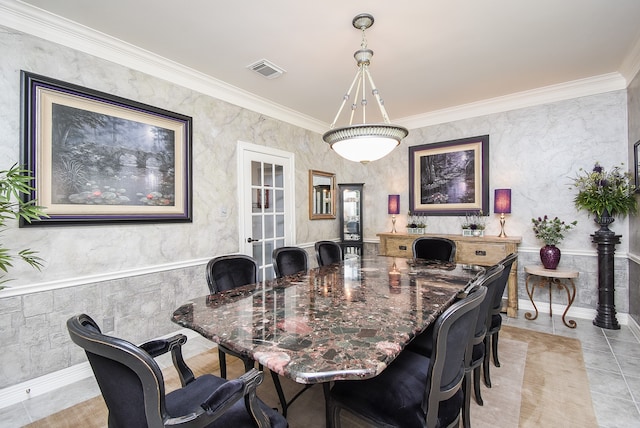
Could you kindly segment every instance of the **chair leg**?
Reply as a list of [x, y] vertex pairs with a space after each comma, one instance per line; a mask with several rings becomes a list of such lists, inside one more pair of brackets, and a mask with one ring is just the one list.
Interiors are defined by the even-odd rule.
[[[330, 382], [325, 382], [322, 384], [323, 388], [323, 394], [325, 401], [325, 426], [328, 428], [332, 428], [336, 426], [332, 418], [333, 416], [330, 395]], [[339, 426], [339, 421], [338, 424]]]
[[500, 367], [500, 363], [498, 357], [498, 343], [499, 331], [492, 335], [492, 348], [494, 365], [497, 367]]
[[249, 358], [243, 358], [243, 360], [245, 368], [245, 372], [247, 372], [254, 368], [255, 364], [254, 360]]
[[218, 349], [220, 371], [220, 374], [221, 378], [226, 379], [227, 374], [226, 371], [226, 358], [225, 354], [222, 350]]
[[327, 405], [327, 412], [326, 410], [327, 415], [326, 428], [341, 428], [341, 423], [340, 414], [341, 408], [335, 405], [329, 400]]
[[277, 373], [270, 371], [274, 384], [282, 409], [282, 414], [286, 419], [288, 405]]
[[481, 395], [480, 380], [481, 375], [482, 375], [480, 366], [474, 367], [473, 376], [474, 389], [475, 397], [476, 401], [478, 405], [483, 406], [483, 400]]
[[484, 382], [487, 387], [491, 389], [490, 370], [490, 349], [491, 335], [486, 336], [484, 341], [485, 349], [485, 354], [483, 362], [483, 366]]
[[462, 410], [462, 414], [463, 428], [471, 428], [470, 417], [470, 411], [471, 389], [471, 371], [465, 370], [465, 373], [463, 381], [463, 398], [464, 398]]

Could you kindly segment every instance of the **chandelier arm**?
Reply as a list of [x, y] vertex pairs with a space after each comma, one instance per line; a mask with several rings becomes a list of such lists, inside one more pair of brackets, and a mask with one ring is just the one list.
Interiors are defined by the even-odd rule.
[[343, 98], [342, 102], [334, 119], [330, 126], [330, 129], [333, 129], [338, 120], [341, 113], [347, 101], [349, 100], [354, 86], [358, 80], [360, 75], [360, 70], [358, 70], [347, 92], [343, 97]]
[[362, 76], [361, 80], [362, 82], [362, 98], [361, 102], [362, 112], [362, 123], [365, 124], [366, 122], [366, 113], [367, 99], [366, 84], [366, 80], [365, 76], [368, 75], [368, 67], [365, 63], [361, 66]]
[[368, 68], [366, 70], [366, 74], [370, 82], [372, 89], [372, 91], [376, 100], [384, 121], [384, 123], [389, 124], [390, 124], [390, 120], [383, 104], [380, 97], [379, 92], [376, 87]]
[[362, 70], [360, 67], [358, 70], [357, 77], [358, 83], [356, 87], [356, 92], [353, 99], [352, 108], [350, 115], [349, 122], [349, 126], [352, 125], [353, 121], [357, 108], [357, 101], [360, 95], [360, 91], [362, 87], [363, 81], [363, 77]]

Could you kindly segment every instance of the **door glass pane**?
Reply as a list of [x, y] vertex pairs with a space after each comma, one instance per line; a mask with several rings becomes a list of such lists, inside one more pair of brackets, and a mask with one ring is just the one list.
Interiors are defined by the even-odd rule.
[[268, 187], [272, 187], [274, 182], [273, 177], [273, 165], [268, 163], [264, 163], [263, 165], [264, 169], [264, 186]]
[[276, 216], [276, 236], [280, 236], [278, 237], [284, 236], [285, 230], [285, 216], [281, 214], [277, 215]]
[[259, 240], [263, 238], [262, 219], [262, 217], [258, 215], [259, 216], [252, 216], [252, 234], [251, 238], [255, 240]]
[[284, 211], [284, 191], [279, 189], [275, 189], [277, 190], [274, 190], [275, 195], [274, 200], [275, 198], [275, 210], [280, 213]]
[[275, 183], [274, 183], [276, 187], [284, 187], [284, 169], [282, 165], [275, 165], [275, 172], [274, 170], [275, 178]]
[[261, 163], [256, 161], [252, 161], [251, 164], [251, 184], [254, 186], [258, 186], [262, 185]]
[[264, 193], [265, 197], [264, 199], [265, 203], [264, 204], [264, 208], [265, 212], [274, 212], [273, 194], [273, 190], [271, 189], [264, 189]]
[[274, 216], [272, 215], [265, 215], [264, 221], [264, 225], [265, 229], [264, 237], [268, 239], [272, 239], [276, 237], [275, 235], [274, 228]]
[[252, 212], [255, 213], [260, 213], [262, 209], [263, 193], [262, 189], [258, 188], [252, 188], [251, 190], [252, 202]]

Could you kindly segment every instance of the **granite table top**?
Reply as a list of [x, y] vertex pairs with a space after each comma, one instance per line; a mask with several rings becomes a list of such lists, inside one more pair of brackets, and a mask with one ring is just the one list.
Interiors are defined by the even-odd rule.
[[396, 357], [408, 342], [432, 323], [479, 272], [466, 266], [449, 263], [379, 256], [346, 259], [343, 263], [313, 269], [293, 275], [191, 300], [174, 311], [171, 321], [192, 330], [217, 343], [247, 355], [280, 375], [288, 377], [299, 383], [308, 384], [348, 379], [362, 379], [376, 376]]

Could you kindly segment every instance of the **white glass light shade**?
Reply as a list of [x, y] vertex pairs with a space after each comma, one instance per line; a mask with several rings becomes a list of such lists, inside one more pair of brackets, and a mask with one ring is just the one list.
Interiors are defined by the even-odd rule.
[[357, 162], [366, 163], [380, 159], [390, 153], [408, 133], [407, 129], [399, 126], [383, 124], [363, 124], [349, 126], [328, 131], [323, 136], [324, 141], [328, 143], [334, 151], [344, 158]]

